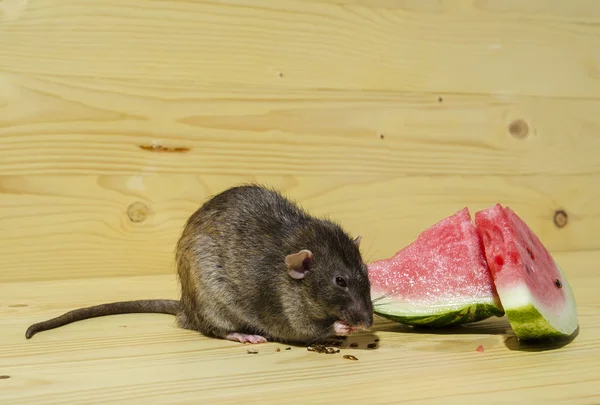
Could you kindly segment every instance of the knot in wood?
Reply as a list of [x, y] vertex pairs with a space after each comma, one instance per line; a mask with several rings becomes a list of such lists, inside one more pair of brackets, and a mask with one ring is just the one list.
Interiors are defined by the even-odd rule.
[[557, 210], [554, 215], [554, 223], [558, 228], [562, 228], [567, 225], [568, 221], [568, 217], [567, 213], [563, 210]]
[[130, 204], [127, 210], [127, 214], [130, 220], [135, 223], [143, 222], [147, 218], [149, 213], [149, 209], [147, 205], [141, 202], [135, 202]]
[[514, 121], [509, 125], [508, 129], [511, 135], [517, 138], [523, 139], [527, 136], [529, 132], [529, 128], [527, 123], [522, 119], [518, 119]]

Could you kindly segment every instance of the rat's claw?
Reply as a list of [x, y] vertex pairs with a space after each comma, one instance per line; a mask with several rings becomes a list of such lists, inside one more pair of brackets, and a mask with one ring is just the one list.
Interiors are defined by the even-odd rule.
[[268, 341], [263, 336], [257, 335], [250, 335], [239, 333], [231, 333], [226, 336], [226, 340], [237, 341], [243, 343], [250, 343], [252, 344], [265, 343]]

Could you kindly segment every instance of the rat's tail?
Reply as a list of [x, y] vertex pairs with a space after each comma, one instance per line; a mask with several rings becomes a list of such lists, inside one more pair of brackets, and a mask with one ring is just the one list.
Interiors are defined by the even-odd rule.
[[132, 313], [160, 313], [176, 315], [179, 307], [179, 301], [175, 300], [159, 299], [141, 300], [117, 302], [109, 303], [73, 310], [57, 317], [31, 325], [27, 330], [25, 335], [28, 340], [36, 333], [56, 328], [73, 322], [96, 317]]

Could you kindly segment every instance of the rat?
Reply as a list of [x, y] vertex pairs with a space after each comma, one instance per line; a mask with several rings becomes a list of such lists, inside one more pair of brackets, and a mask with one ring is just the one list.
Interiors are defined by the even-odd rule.
[[175, 258], [180, 289], [180, 300], [156, 299], [116, 302], [77, 309], [52, 319], [32, 325], [26, 331], [27, 340], [39, 332], [93, 317], [130, 313], [162, 313], [174, 315], [179, 327], [199, 332], [205, 336], [252, 344], [273, 341], [304, 344], [370, 329], [373, 324], [373, 310], [367, 266], [360, 253], [361, 235], [353, 239], [336, 221], [315, 217], [274, 189], [258, 184], [242, 184], [224, 190], [204, 202], [187, 220], [175, 249]]

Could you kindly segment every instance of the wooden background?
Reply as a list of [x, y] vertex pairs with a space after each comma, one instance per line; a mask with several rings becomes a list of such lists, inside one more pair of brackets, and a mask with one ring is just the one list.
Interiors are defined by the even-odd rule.
[[[357, 1], [114, 1], [4, 0], [0, 9], [0, 243], [1, 282], [117, 275], [172, 274], [173, 247], [186, 218], [210, 195], [242, 181], [261, 181], [278, 187], [316, 214], [326, 214], [342, 222], [353, 234], [362, 233], [371, 260], [388, 256], [413, 239], [425, 227], [467, 205], [474, 210], [499, 202], [510, 205], [527, 220], [553, 252], [600, 249], [600, 113], [600, 7], [594, 0], [566, 3], [558, 1]], [[569, 226], [557, 230], [552, 219], [557, 208], [568, 212]], [[173, 152], [143, 149], [155, 145], [182, 150]], [[137, 221], [132, 223], [127, 213], [133, 203]]]
[[[3, 309], [16, 351], [25, 356], [35, 342], [23, 342], [22, 334], [27, 324], [79, 305], [126, 297], [175, 295], [173, 249], [186, 218], [209, 196], [242, 181], [257, 181], [276, 186], [316, 214], [330, 215], [354, 234], [362, 234], [364, 251], [369, 261], [387, 257], [412, 241], [420, 231], [467, 205], [472, 212], [499, 202], [510, 206], [528, 222], [550, 250], [562, 260], [585, 309], [598, 308], [597, 294], [583, 288], [598, 277], [600, 206], [600, 2], [593, 0], [243, 0], [208, 1], [194, 0], [2, 0], [0, 4], [0, 274], [5, 298]], [[83, 296], [76, 279], [105, 278], [105, 290]], [[154, 290], [126, 281], [135, 276], [160, 276]], [[569, 219], [562, 229], [553, 223], [556, 210], [565, 210]], [[17, 307], [39, 299], [37, 310]], [[123, 277], [123, 287], [115, 293], [115, 277]], [[61, 342], [71, 332], [55, 332]]]

